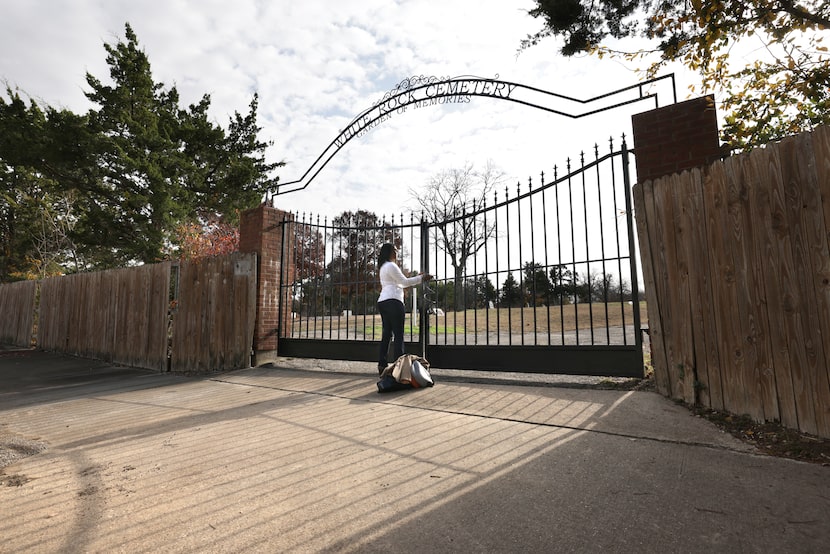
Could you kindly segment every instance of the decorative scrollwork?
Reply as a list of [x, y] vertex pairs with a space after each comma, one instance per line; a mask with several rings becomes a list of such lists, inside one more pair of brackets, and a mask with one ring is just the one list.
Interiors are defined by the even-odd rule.
[[[417, 86], [421, 86], [443, 81], [450, 81], [466, 79], [472, 79], [491, 80], [491, 78], [487, 78], [470, 75], [464, 75], [453, 77], [442, 77], [419, 75], [416, 75], [402, 79], [393, 89], [385, 93], [383, 97], [372, 105], [373, 107], [384, 102], [390, 98]], [[492, 80], [499, 80], [499, 74], [495, 74]]]
[[382, 103], [391, 97], [399, 94], [417, 86], [425, 85], [449, 79], [449, 77], [441, 77], [420, 75], [416, 75], [411, 77], [405, 78], [401, 81], [392, 89], [384, 94], [383, 98], [374, 104], [375, 105]]

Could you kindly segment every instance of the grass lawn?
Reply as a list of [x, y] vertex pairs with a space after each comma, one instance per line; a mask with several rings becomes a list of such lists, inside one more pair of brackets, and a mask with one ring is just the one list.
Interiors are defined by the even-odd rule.
[[[495, 332], [504, 333], [526, 333], [534, 330], [538, 333], [556, 333], [581, 329], [629, 326], [633, 325], [633, 306], [627, 303], [604, 303], [516, 308], [479, 309], [454, 312], [450, 311], [440, 316], [430, 315], [430, 333], [446, 334], [479, 333]], [[312, 334], [325, 334], [349, 330], [370, 337], [380, 337], [382, 330], [380, 315], [353, 315], [348, 317], [331, 317], [299, 318], [294, 321], [294, 333], [307, 330]], [[411, 322], [411, 314], [406, 314], [405, 333], [419, 333], [419, 321]], [[645, 326], [647, 319], [646, 304], [640, 302], [641, 325]]]
[[[528, 332], [534, 329], [538, 332], [555, 332], [594, 328], [617, 327], [633, 324], [633, 305], [614, 303], [605, 304], [596, 303], [553, 306], [467, 310], [462, 312], [446, 312], [444, 316], [431, 316], [431, 326], [436, 323], [479, 332]], [[645, 323], [647, 319], [645, 303], [640, 303], [641, 323]]]

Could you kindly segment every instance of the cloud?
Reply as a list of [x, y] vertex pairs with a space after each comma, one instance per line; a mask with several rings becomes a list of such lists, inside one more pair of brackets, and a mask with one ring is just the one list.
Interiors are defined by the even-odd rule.
[[[241, 0], [231, 3], [214, 0], [70, 1], [31, 0], [6, 5], [0, 27], [0, 76], [43, 102], [83, 112], [91, 107], [83, 96], [85, 72], [107, 79], [104, 45], [123, 37], [124, 23], [130, 22], [150, 60], [156, 81], [176, 86], [184, 103], [197, 102], [204, 93], [212, 96], [212, 117], [223, 126], [234, 111], [246, 112], [253, 93], [259, 93], [262, 138], [273, 141], [268, 157], [289, 162], [279, 173], [283, 182], [298, 178], [356, 114], [369, 107], [404, 78], [414, 75], [452, 76], [470, 74], [513, 81], [582, 98], [636, 83], [638, 76], [618, 63], [587, 58], [563, 59], [557, 55], [553, 41], [516, 55], [520, 40], [540, 27], [526, 12], [533, 2], [510, 3], [499, 0], [407, 0], [273, 1]], [[346, 145], [306, 191], [278, 197], [277, 204], [287, 209], [335, 215], [346, 209], [369, 209], [378, 213], [398, 211], [409, 205], [408, 190], [424, 184], [436, 170], [472, 163], [482, 166], [489, 158], [517, 182], [547, 170], [610, 136], [630, 132], [630, 114], [652, 106], [632, 107], [578, 121], [507, 102], [476, 98], [464, 107], [437, 106], [407, 110]]]

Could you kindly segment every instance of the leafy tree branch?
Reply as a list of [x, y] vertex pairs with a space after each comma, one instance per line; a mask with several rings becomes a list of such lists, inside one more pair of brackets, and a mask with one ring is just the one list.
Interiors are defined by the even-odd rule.
[[[543, 21], [543, 29], [521, 41], [521, 50], [533, 46], [549, 36], [561, 40], [560, 53], [568, 57], [581, 53], [649, 61], [644, 73], [649, 78], [672, 63], [678, 62], [700, 75], [703, 90], [717, 92], [726, 121], [722, 139], [738, 149], [745, 149], [830, 122], [830, 56], [822, 43], [830, 27], [830, 3], [818, 0], [751, 0], [747, 1], [725, 0], [706, 2], [699, 0], [536, 0], [536, 6], [528, 14]], [[629, 52], [619, 49], [619, 43], [634, 39], [646, 39], [648, 47], [637, 41], [637, 47]], [[755, 46], [754, 59], [743, 63], [736, 52]]]

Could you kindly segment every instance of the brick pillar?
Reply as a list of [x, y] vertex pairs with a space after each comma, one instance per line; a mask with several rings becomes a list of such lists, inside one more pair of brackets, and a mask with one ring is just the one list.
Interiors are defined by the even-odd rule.
[[637, 181], [641, 183], [646, 181], [697, 167], [707, 166], [727, 154], [728, 150], [719, 145], [718, 126], [714, 97], [709, 95], [632, 116], [634, 145], [637, 173]]
[[282, 314], [279, 313], [280, 304], [279, 300], [281, 280], [284, 273], [290, 279], [293, 272], [293, 256], [288, 256], [290, 265], [286, 268], [282, 268], [283, 220], [293, 220], [293, 215], [263, 204], [256, 208], [242, 212], [240, 220], [240, 243], [239, 250], [246, 253], [253, 252], [257, 254], [257, 311], [254, 335], [254, 366], [261, 365], [275, 360], [278, 353], [278, 333], [281, 316], [284, 325], [291, 313], [290, 298], [283, 306]]

